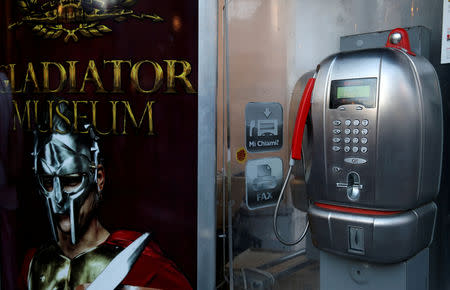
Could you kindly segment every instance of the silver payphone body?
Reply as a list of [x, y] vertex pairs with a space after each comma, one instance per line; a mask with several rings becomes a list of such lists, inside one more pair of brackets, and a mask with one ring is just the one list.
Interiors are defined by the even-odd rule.
[[402, 29], [391, 32], [388, 43], [391, 47], [339, 53], [326, 58], [318, 67], [313, 85], [310, 89], [310, 118], [304, 136], [303, 148], [305, 175], [308, 196], [310, 201], [308, 212], [313, 244], [320, 249], [341, 255], [372, 262], [385, 263], [396, 263], [410, 258], [429, 245], [433, 237], [437, 208], [433, 200], [439, 192], [443, 141], [443, 127], [442, 104], [438, 78], [433, 67], [426, 59], [411, 52], [408, 45], [398, 42], [407, 40], [407, 34]]

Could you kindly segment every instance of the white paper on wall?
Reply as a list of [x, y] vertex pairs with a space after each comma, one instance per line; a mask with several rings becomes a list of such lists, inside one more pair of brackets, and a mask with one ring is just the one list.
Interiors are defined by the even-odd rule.
[[443, 11], [442, 32], [441, 57], [441, 64], [450, 63], [450, 0], [443, 0]]

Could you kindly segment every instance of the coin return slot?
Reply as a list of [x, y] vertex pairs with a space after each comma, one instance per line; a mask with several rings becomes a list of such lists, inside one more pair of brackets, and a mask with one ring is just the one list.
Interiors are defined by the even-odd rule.
[[359, 227], [349, 226], [349, 252], [360, 254], [364, 254], [364, 229]]

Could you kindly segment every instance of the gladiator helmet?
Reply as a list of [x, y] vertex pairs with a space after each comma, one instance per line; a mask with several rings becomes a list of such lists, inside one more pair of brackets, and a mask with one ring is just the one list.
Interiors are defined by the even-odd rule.
[[[49, 221], [54, 239], [58, 242], [56, 215], [61, 214], [70, 216], [71, 244], [77, 244], [81, 225], [78, 224], [80, 210], [91, 191], [99, 192], [97, 177], [100, 151], [98, 143], [98, 137], [90, 124], [82, 124], [83, 129], [87, 130], [88, 134], [74, 133], [73, 126], [69, 125], [67, 121], [62, 119], [55, 114], [53, 118], [53, 129], [47, 133], [42, 134], [40, 130], [35, 130], [34, 149], [32, 154], [34, 158], [34, 173], [37, 181], [40, 194], [45, 198]], [[60, 103], [60, 110], [66, 117], [71, 113], [62, 111], [68, 111], [64, 103]]]

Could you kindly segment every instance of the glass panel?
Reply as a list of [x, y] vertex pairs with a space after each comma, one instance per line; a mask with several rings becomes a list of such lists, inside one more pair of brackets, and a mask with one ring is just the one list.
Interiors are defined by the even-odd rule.
[[[289, 105], [291, 97], [287, 87], [288, 75], [287, 69], [289, 28], [287, 19], [289, 8], [286, 2], [274, 0], [266, 1], [230, 1], [223, 12], [225, 21], [223, 55], [225, 70], [224, 74], [223, 107], [217, 111], [224, 113], [224, 145], [223, 150], [227, 199], [228, 231], [224, 232], [231, 242], [225, 250], [230, 254], [225, 257], [224, 272], [229, 283], [226, 287], [241, 289], [251, 287], [270, 288], [275, 285], [281, 289], [288, 289], [302, 285], [314, 289], [318, 287], [318, 264], [305, 256], [305, 240], [294, 246], [285, 246], [277, 240], [272, 227], [274, 209], [288, 168], [289, 142], [283, 140], [289, 135], [290, 122]], [[293, 240], [302, 232], [305, 225], [305, 214], [293, 206], [294, 200], [291, 193], [291, 187], [296, 186], [298, 191], [303, 192], [303, 178], [293, 178], [278, 212], [278, 230], [284, 239]], [[302, 169], [296, 167], [294, 171], [298, 174]]]
[[[275, 201], [280, 189], [271, 182], [279, 182], [277, 159], [282, 163], [282, 180], [287, 175], [290, 147], [294, 122], [303, 89], [315, 68], [324, 58], [339, 51], [342, 36], [387, 30], [397, 27], [426, 26], [432, 30], [431, 48], [430, 60], [435, 66], [439, 60], [440, 38], [440, 24], [442, 1], [386, 1], [337, 1], [221, 0], [220, 4], [219, 19], [223, 19], [219, 32], [219, 83], [218, 118], [218, 152], [219, 208], [219, 229], [221, 236], [218, 246], [224, 271], [217, 276], [218, 284], [224, 289], [319, 289], [319, 251], [313, 247], [309, 238], [294, 246], [285, 246], [276, 239], [272, 226]], [[305, 226], [305, 211], [308, 207], [302, 163], [298, 161], [293, 170], [278, 216], [278, 226], [281, 236], [287, 240], [293, 240], [300, 236]], [[431, 272], [431, 285], [436, 286], [445, 282], [436, 280], [440, 270]], [[430, 267], [448, 269], [448, 265], [439, 264], [435, 257]], [[281, 106], [282, 115], [279, 120], [274, 115], [276, 104]], [[446, 219], [447, 207], [441, 201], [442, 214]], [[445, 242], [446, 236], [439, 232], [439, 243]], [[356, 93], [367, 92], [367, 88], [359, 87]], [[367, 43], [357, 42], [357, 47], [367, 47]], [[447, 75], [442, 67], [437, 69], [439, 74]], [[280, 147], [273, 146], [276, 139], [281, 143]], [[435, 246], [434, 255], [442, 250]]]

